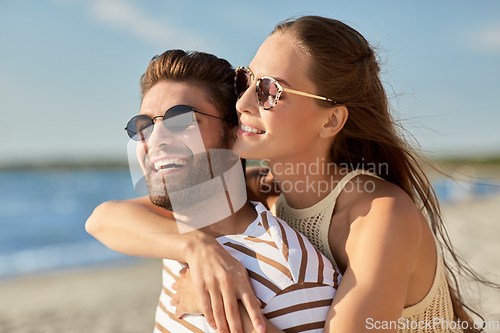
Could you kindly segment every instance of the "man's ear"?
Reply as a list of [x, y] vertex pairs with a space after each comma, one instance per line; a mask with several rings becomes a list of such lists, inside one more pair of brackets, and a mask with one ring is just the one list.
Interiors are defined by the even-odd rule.
[[348, 117], [348, 110], [346, 106], [340, 105], [342, 106], [337, 106], [333, 107], [328, 110], [328, 118], [321, 128], [319, 133], [320, 137], [324, 138], [328, 138], [332, 137], [338, 133], [342, 129], [346, 122]]

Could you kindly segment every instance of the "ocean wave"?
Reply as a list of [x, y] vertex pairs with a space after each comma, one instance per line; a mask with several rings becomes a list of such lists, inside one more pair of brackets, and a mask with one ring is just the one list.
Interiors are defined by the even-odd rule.
[[22, 275], [42, 271], [58, 269], [64, 267], [77, 266], [111, 260], [131, 258], [127, 256], [111, 250], [97, 241], [93, 240], [89, 240], [73, 243], [47, 245], [37, 248], [32, 248], [23, 250], [8, 254], [0, 254], [0, 277], [4, 278], [15, 275]]

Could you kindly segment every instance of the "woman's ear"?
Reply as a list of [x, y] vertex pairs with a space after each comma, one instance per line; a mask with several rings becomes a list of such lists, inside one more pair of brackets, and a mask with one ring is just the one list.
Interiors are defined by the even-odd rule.
[[336, 106], [331, 108], [328, 112], [328, 118], [326, 122], [322, 126], [319, 133], [320, 137], [324, 138], [328, 138], [332, 137], [338, 133], [342, 129], [346, 122], [348, 117], [348, 110], [346, 106], [340, 105], [342, 106]]

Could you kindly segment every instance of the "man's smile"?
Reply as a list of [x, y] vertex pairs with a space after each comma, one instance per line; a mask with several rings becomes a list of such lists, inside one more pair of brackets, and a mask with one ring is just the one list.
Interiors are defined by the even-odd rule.
[[169, 157], [164, 157], [157, 159], [151, 163], [151, 169], [155, 172], [159, 172], [163, 173], [176, 171], [185, 167], [188, 163], [187, 158], [180, 157], [176, 157], [168, 156]]

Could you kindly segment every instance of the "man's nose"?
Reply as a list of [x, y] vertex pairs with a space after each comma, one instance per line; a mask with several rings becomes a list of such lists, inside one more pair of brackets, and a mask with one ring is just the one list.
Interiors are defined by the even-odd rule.
[[175, 141], [175, 137], [172, 132], [167, 129], [163, 123], [163, 121], [157, 121], [153, 126], [153, 130], [150, 136], [147, 140], [147, 143], [150, 148], [158, 148], [164, 145], [172, 145]]

